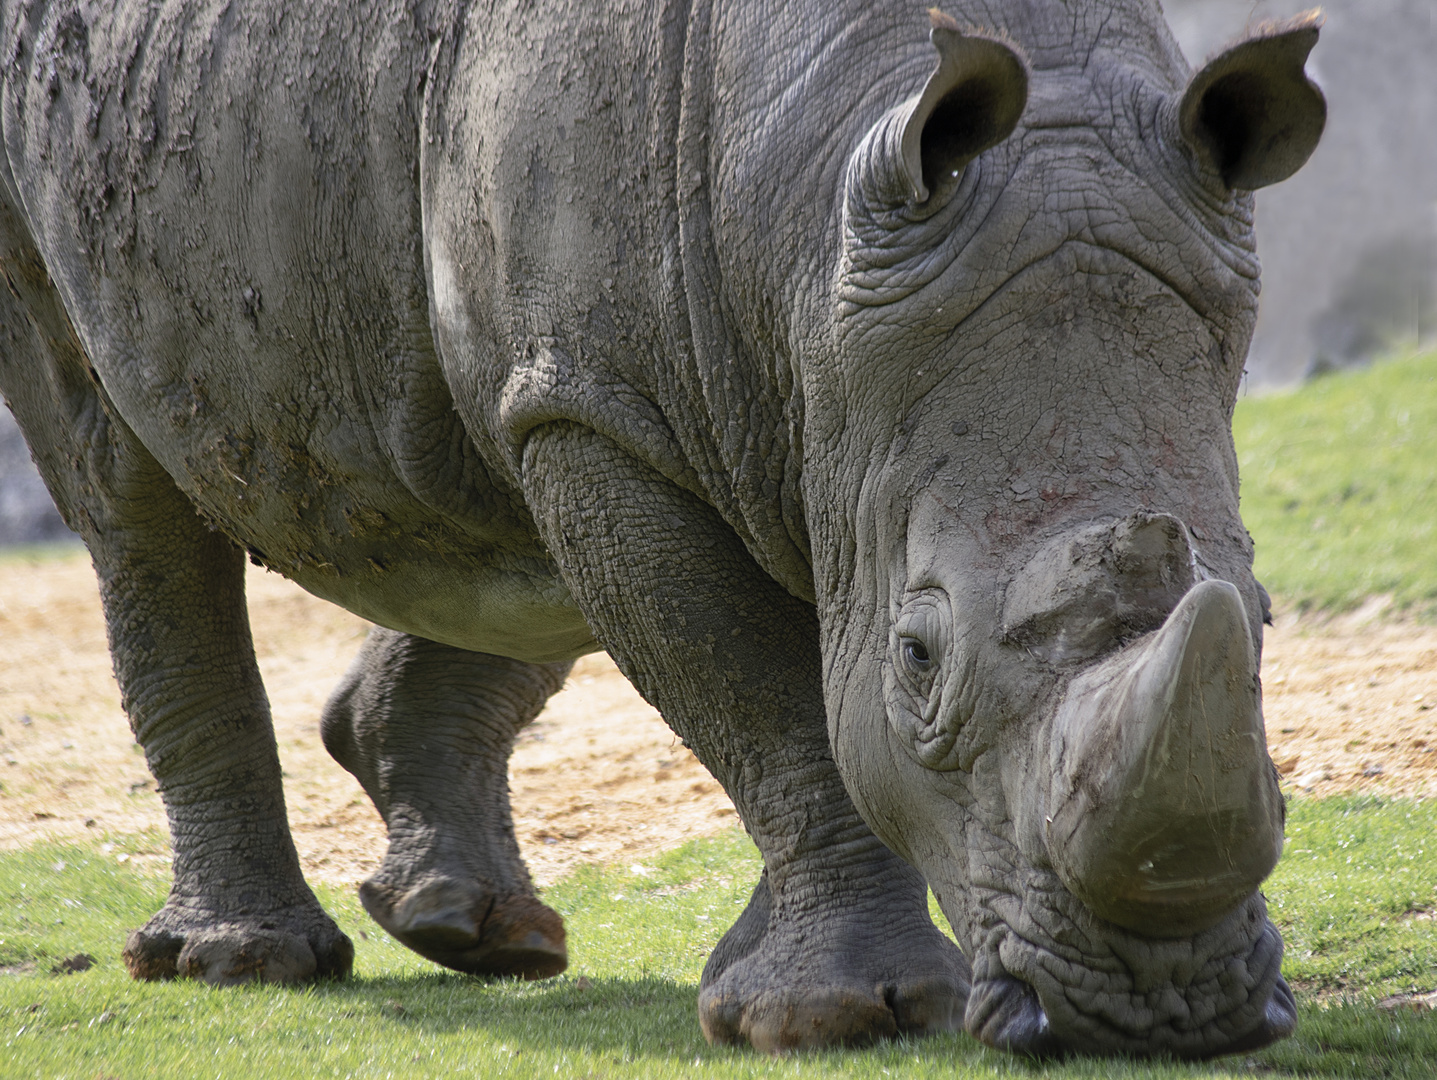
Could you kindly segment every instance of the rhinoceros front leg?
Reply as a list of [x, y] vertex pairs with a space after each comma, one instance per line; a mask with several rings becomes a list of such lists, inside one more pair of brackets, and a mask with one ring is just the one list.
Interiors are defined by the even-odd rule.
[[744, 1042], [769, 1051], [854, 1043], [892, 1035], [961, 1027], [969, 981], [966, 961], [928, 918], [925, 883], [918, 873], [883, 846], [859, 818], [836, 771], [826, 732], [816, 614], [764, 574], [714, 509], [590, 429], [556, 423], [531, 436], [524, 454], [524, 481], [536, 518], [573, 594], [613, 658], [728, 792], [764, 858], [764, 873], [748, 908], [718, 946], [703, 974], [699, 1003], [701, 1026], [712, 1043]]
[[99, 580], [115, 671], [135, 736], [142, 746], [166, 806], [174, 857], [174, 881], [165, 907], [126, 940], [123, 958], [135, 978], [196, 977], [216, 985], [250, 980], [286, 982], [349, 974], [353, 945], [320, 906], [303, 878], [288, 826], [268, 702], [254, 658], [244, 594], [244, 553], [223, 535], [208, 530], [178, 490], [141, 448], [129, 447], [122, 456], [130, 461], [111, 476], [118, 488], [104, 503], [109, 518], [86, 535]]
[[558, 974], [568, 965], [562, 917], [537, 900], [515, 838], [511, 814], [507, 770], [516, 735], [564, 683], [570, 663], [534, 664], [459, 649], [376, 627], [324, 711], [321, 729], [327, 750], [362, 783], [388, 826], [389, 847], [380, 869], [359, 888], [368, 914], [404, 945], [444, 966], [473, 974], [537, 979]]

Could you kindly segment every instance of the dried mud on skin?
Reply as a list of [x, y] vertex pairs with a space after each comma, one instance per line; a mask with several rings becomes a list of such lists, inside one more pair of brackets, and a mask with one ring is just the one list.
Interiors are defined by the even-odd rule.
[[[40, 840], [129, 834], [164, 826], [163, 807], [119, 707], [93, 575], [83, 553], [72, 557], [0, 561], [0, 848], [16, 848]], [[738, 820], [724, 793], [603, 655], [581, 659], [565, 688], [521, 737], [511, 767], [515, 824], [523, 851], [539, 884], [552, 883], [580, 862], [638, 861], [690, 838], [717, 833]], [[1437, 796], [1437, 627], [1377, 621], [1375, 609], [1321, 622], [1282, 614], [1268, 633], [1263, 666], [1264, 702], [1271, 750], [1289, 792], [1322, 796], [1356, 790], [1415, 796]], [[305, 871], [312, 879], [351, 884], [368, 877], [384, 853], [384, 826], [357, 783], [325, 754], [317, 729], [318, 711], [364, 637], [368, 624], [272, 574], [251, 568], [248, 584], [256, 648], [272, 704], [292, 827]]]

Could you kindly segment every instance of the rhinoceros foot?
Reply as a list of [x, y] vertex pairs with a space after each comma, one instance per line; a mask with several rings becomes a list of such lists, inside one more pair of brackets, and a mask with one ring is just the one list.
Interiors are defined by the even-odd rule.
[[567, 967], [566, 934], [561, 916], [530, 895], [522, 893], [499, 894], [481, 883], [432, 874], [407, 887], [390, 885], [377, 876], [360, 885], [359, 896], [368, 914], [401, 943], [430, 960], [455, 970], [480, 976], [540, 979], [557, 975]]
[[841, 913], [826, 907], [801, 913], [774, 906], [765, 880], [761, 880], [744, 914], [720, 943], [705, 971], [699, 999], [699, 1019], [706, 1038], [714, 1044], [750, 1044], [757, 1050], [774, 1053], [863, 1044], [900, 1035], [914, 1036], [961, 1029], [969, 987], [969, 965], [956, 946], [931, 923], [925, 912], [896, 917], [892, 911], [859, 909]]
[[132, 978], [147, 980], [194, 978], [216, 986], [253, 982], [297, 983], [319, 978], [345, 978], [351, 971], [354, 954], [352, 942], [317, 904], [288, 908], [261, 916], [220, 915], [168, 904], [143, 927], [129, 934], [122, 956]]

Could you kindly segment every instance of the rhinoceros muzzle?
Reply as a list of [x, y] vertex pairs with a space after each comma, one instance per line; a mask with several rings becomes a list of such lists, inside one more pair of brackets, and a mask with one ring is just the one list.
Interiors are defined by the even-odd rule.
[[[974, 974], [963, 1026], [986, 1045], [1038, 1056], [1068, 1053], [1170, 1054], [1193, 1059], [1250, 1050], [1291, 1034], [1297, 1018], [1292, 993], [1280, 976], [1282, 944], [1258, 889], [1282, 853], [1284, 811], [1276, 775], [1266, 752], [1253, 625], [1238, 586], [1218, 578], [1183, 523], [1170, 515], [1142, 512], [1064, 533], [1028, 560], [1006, 589], [1000, 640], [1034, 670], [1058, 675], [1060, 683], [1017, 732], [1003, 765], [1010, 827], [984, 830], [990, 846], [958, 888], [950, 917], [965, 921]], [[974, 783], [991, 784], [978, 763]]]
[[[1053, 714], [1048, 743], [1050, 773], [1041, 832], [1051, 870], [1032, 868], [1029, 889], [1042, 896], [1006, 929], [989, 962], [978, 962], [964, 1026], [991, 1046], [1041, 1056], [1077, 1051], [1156, 1053], [1198, 1058], [1254, 1049], [1291, 1034], [1297, 1018], [1293, 995], [1279, 974], [1282, 946], [1257, 889], [1282, 852], [1282, 799], [1265, 748], [1255, 653], [1246, 609], [1235, 585], [1203, 579], [1186, 591], [1159, 627], [1072, 677]], [[1070, 965], [1074, 943], [1102, 940], [1093, 973], [1108, 989], [1095, 995]], [[1145, 988], [1123, 971], [1167, 971]]]
[[1253, 1051], [1290, 1036], [1296, 1028], [1297, 1011], [1294, 995], [1285, 980], [1278, 975], [1253, 1027], [1233, 1037], [1211, 1038], [1191, 1031], [1184, 1033], [1168, 1028], [1148, 1031], [1144, 1037], [1134, 1038], [1086, 1017], [1075, 1028], [1087, 1030], [1061, 1033], [1053, 1025], [1032, 984], [1004, 974], [973, 984], [965, 1015], [965, 1030], [987, 1046], [1038, 1058], [1062, 1057], [1072, 1053], [1133, 1053], [1139, 1055], [1167, 1052], [1181, 1057], [1200, 1059]]
[[1155, 937], [1186, 937], [1215, 925], [1253, 893], [1276, 864], [1282, 848], [1282, 800], [1265, 748], [1255, 656], [1246, 610], [1236, 587], [1225, 581], [1207, 580], [1188, 591], [1159, 630], [1073, 678], [1056, 712], [1050, 741], [1051, 783], [1043, 834], [1052, 864], [1063, 884], [1098, 916], [1127, 929]]

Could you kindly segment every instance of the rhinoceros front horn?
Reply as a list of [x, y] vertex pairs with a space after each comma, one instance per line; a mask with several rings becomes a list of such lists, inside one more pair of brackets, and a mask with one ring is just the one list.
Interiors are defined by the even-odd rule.
[[1058, 710], [1050, 744], [1053, 768], [1045, 831], [1050, 858], [1064, 884], [1099, 917], [1151, 936], [1185, 936], [1214, 924], [1249, 896], [1272, 869], [1281, 853], [1283, 810], [1280, 792], [1266, 752], [1254, 651], [1244, 606], [1236, 587], [1224, 581], [1203, 581], [1189, 591], [1157, 632], [1074, 679]]

